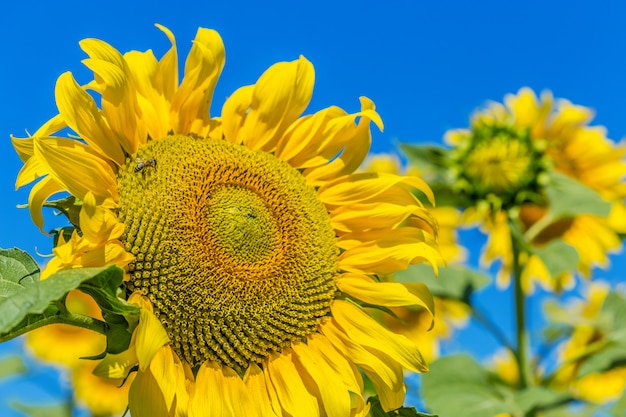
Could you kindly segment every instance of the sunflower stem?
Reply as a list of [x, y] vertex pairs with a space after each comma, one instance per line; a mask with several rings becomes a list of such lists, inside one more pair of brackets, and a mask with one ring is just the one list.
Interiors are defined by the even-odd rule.
[[52, 324], [65, 324], [91, 330], [101, 334], [106, 335], [107, 325], [105, 322], [88, 316], [69, 312], [63, 312], [65, 313], [58, 314], [44, 318], [26, 326], [19, 328], [19, 329], [0, 336], [0, 343], [8, 341], [41, 327]]
[[[516, 331], [516, 348], [514, 352], [520, 375], [519, 388], [523, 390], [532, 385], [532, 379], [529, 358], [529, 335], [526, 320], [526, 298], [523, 290], [522, 281], [522, 267], [520, 261], [520, 256], [522, 252], [522, 246], [515, 233], [516, 227], [514, 220], [509, 215], [509, 228], [511, 231], [511, 243], [513, 259], [514, 305], [515, 303]], [[529, 410], [525, 417], [534, 417], [536, 414], [533, 410]]]

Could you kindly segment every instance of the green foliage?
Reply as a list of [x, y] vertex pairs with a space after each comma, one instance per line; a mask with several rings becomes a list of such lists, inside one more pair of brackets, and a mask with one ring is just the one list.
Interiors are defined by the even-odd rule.
[[431, 364], [429, 373], [422, 375], [422, 395], [428, 409], [445, 416], [483, 417], [488, 416], [494, 416], [501, 413], [521, 414], [560, 403], [567, 396], [542, 387], [530, 387], [526, 389], [517, 389], [504, 383], [495, 375], [485, 369], [470, 357], [466, 355], [451, 355], [439, 359]]
[[475, 271], [465, 267], [453, 265], [439, 269], [439, 273], [437, 277], [430, 265], [416, 264], [403, 271], [397, 272], [394, 276], [395, 281], [407, 283], [410, 282], [421, 282], [427, 285], [432, 294], [444, 298], [451, 298], [463, 301], [469, 304], [470, 300], [472, 294], [486, 285], [490, 283], [490, 278], [481, 272]]
[[[107, 352], [118, 353], [124, 350], [130, 342], [133, 325], [137, 322], [138, 308], [125, 302], [122, 298], [118, 297], [118, 291], [123, 279], [123, 271], [115, 266], [98, 268], [79, 268], [60, 271], [43, 281], [39, 280], [39, 269], [35, 261], [25, 252], [16, 249], [0, 250], [0, 286], [2, 293], [0, 300], [0, 336], [6, 340], [43, 325], [55, 323], [64, 323], [92, 329], [107, 334]], [[67, 311], [64, 302], [67, 292], [76, 289], [92, 296], [102, 310], [105, 322], [100, 322], [93, 318], [77, 315]]]
[[17, 402], [14, 402], [10, 405], [15, 409], [24, 413], [30, 417], [72, 417], [72, 407], [70, 403], [47, 405], [28, 405]]
[[566, 175], [555, 171], [548, 172], [549, 181], [545, 188], [545, 192], [547, 196], [551, 219], [554, 221], [563, 218], [570, 218], [582, 214], [586, 214], [607, 217], [611, 208], [611, 204], [603, 199], [597, 192]]
[[418, 412], [414, 407], [403, 407], [399, 409], [386, 412], [383, 409], [377, 396], [369, 397], [367, 401], [371, 405], [369, 417], [439, 417], [432, 414], [427, 414]]
[[579, 259], [577, 251], [570, 245], [559, 239], [554, 239], [544, 246], [540, 248], [533, 248], [532, 252], [539, 257], [546, 267], [550, 275], [555, 277], [562, 273], [573, 271], [577, 266]]
[[5, 378], [14, 375], [23, 373], [27, 370], [22, 360], [19, 356], [8, 356], [0, 359], [0, 378]]

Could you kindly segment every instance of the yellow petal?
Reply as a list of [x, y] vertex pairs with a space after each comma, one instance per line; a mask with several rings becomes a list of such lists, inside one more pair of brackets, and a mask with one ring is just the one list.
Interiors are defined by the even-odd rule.
[[158, 91], [161, 91], [166, 100], [171, 102], [179, 83], [178, 74], [178, 59], [175, 38], [172, 32], [167, 28], [159, 24], [154, 25], [166, 34], [171, 44], [171, 47], [158, 63], [159, 67], [155, 85]]
[[[330, 129], [331, 122], [335, 119], [345, 117], [348, 113], [336, 106], [331, 106], [314, 114], [301, 117], [290, 126], [285, 135], [281, 138], [277, 144], [275, 153], [278, 158], [289, 161], [291, 165], [297, 168], [303, 167], [297, 163], [297, 159], [307, 159], [316, 156], [329, 144], [325, 143], [331, 135], [325, 133], [329, 130], [335, 133], [337, 129]], [[345, 143], [345, 139], [335, 137], [335, 138], [327, 142], [335, 143], [339, 142], [338, 147], [331, 156], [335, 156]]]
[[144, 372], [137, 372], [134, 380], [131, 385], [129, 392], [129, 408], [133, 417], [152, 417], [159, 416], [166, 417], [170, 415], [170, 411], [167, 406], [165, 400], [157, 382], [149, 369]]
[[436, 222], [428, 210], [418, 205], [401, 205], [384, 202], [377, 203], [344, 205], [333, 210], [331, 214], [331, 221], [335, 230], [348, 231], [363, 231], [369, 229], [380, 229], [385, 228], [390, 229], [398, 226], [408, 218], [413, 215], [420, 217], [431, 223]]
[[315, 351], [303, 343], [294, 343], [292, 347], [299, 361], [308, 374], [311, 376], [319, 391], [322, 405], [329, 416], [346, 416], [350, 415], [351, 404], [350, 395], [347, 388], [342, 382], [340, 378], [320, 355]]
[[[213, 417], [246, 415], [246, 413], [240, 414], [236, 414], [234, 410], [230, 393], [233, 388], [228, 386], [232, 381], [227, 380], [220, 365], [212, 361], [206, 361], [200, 368], [198, 372], [195, 385], [194, 390], [191, 396], [189, 408], [189, 417]], [[236, 374], [235, 377], [239, 378]]]
[[44, 221], [42, 213], [43, 204], [47, 201], [50, 196], [56, 193], [63, 191], [63, 188], [49, 176], [47, 176], [34, 185], [29, 195], [28, 205], [30, 214], [34, 224], [39, 228], [42, 233], [47, 234], [44, 230]]
[[58, 78], [55, 89], [56, 102], [60, 113], [67, 125], [77, 133], [104, 158], [112, 159], [119, 167], [124, 163], [125, 157], [116, 134], [114, 134], [103, 119], [94, 99], [77, 84], [70, 72], [66, 72]]
[[134, 154], [140, 145], [147, 141], [147, 133], [145, 125], [138, 122], [142, 115], [138, 113], [139, 108], [137, 102], [131, 73], [122, 55], [110, 45], [103, 41], [96, 39], [85, 39], [79, 43], [81, 47], [91, 58], [81, 61], [94, 72], [102, 94], [102, 112], [112, 130], [117, 134], [122, 146], [127, 153]]
[[73, 195], [82, 200], [89, 191], [93, 192], [99, 204], [108, 199], [118, 200], [116, 178], [111, 165], [100, 157], [93, 154], [89, 147], [75, 140], [60, 138], [35, 138], [35, 157], [40, 158], [45, 162], [51, 175], [57, 183]]
[[411, 176], [403, 176], [381, 173], [357, 173], [331, 181], [322, 186], [318, 192], [319, 199], [327, 204], [340, 206], [347, 204], [352, 204], [365, 202], [374, 198], [382, 194], [386, 191], [394, 187], [400, 187], [408, 189], [416, 189], [422, 191], [428, 198], [430, 202], [434, 204], [434, 197], [430, 188], [424, 181], [417, 177]]
[[239, 133], [244, 145], [252, 149], [264, 150], [268, 152], [274, 149], [278, 140], [291, 124], [297, 119], [307, 106], [312, 95], [314, 80], [314, 69], [311, 63], [302, 56], [298, 60], [290, 62], [281, 62], [273, 65], [261, 75], [254, 88], [249, 110], [243, 126]]
[[116, 215], [108, 209], [101, 206], [97, 205], [95, 197], [92, 192], [88, 192], [84, 199], [79, 215], [80, 226], [84, 236], [95, 244], [102, 244], [110, 240], [116, 239], [120, 237], [124, 229], [124, 225], [118, 222]]
[[180, 134], [190, 133], [190, 129], [195, 119], [208, 120], [210, 107], [215, 86], [224, 65], [225, 55], [223, 41], [216, 31], [203, 28], [199, 28], [185, 65], [185, 71], [183, 80], [179, 88], [174, 95], [171, 106], [173, 130]]
[[339, 259], [339, 265], [345, 271], [369, 274], [389, 274], [406, 269], [409, 265], [421, 262], [428, 262], [437, 274], [439, 265], [444, 263], [436, 244], [434, 237], [418, 229], [411, 227], [401, 227], [392, 231], [388, 230], [377, 230], [347, 234], [338, 240], [337, 245], [344, 250]]
[[331, 305], [331, 309], [333, 316], [349, 337], [357, 343], [361, 345], [373, 348], [380, 351], [385, 352], [396, 360], [406, 368], [416, 372], [426, 372], [428, 368], [425, 362], [415, 344], [403, 335], [396, 334], [384, 328], [362, 310], [354, 305], [348, 302], [340, 300], [334, 300]]
[[15, 187], [17, 189], [49, 173], [49, 170], [46, 164], [40, 158], [36, 157], [32, 157], [27, 159], [17, 175]]
[[340, 378], [348, 389], [355, 394], [362, 395], [364, 387], [361, 375], [347, 357], [341, 354], [329, 340], [327, 337], [317, 333], [313, 333], [307, 341], [307, 345], [323, 358], [332, 369], [335, 375]]
[[223, 374], [223, 383], [226, 391], [225, 400], [229, 403], [229, 407], [232, 411], [232, 415], [237, 416], [266, 417], [266, 415], [258, 413], [256, 408], [253, 404], [247, 388], [243, 381], [235, 371], [229, 367], [223, 366], [221, 370]]
[[404, 401], [405, 389], [402, 368], [398, 362], [393, 358], [379, 350], [373, 349], [368, 349], [352, 340], [341, 328], [333, 318], [325, 321], [320, 328], [322, 332], [343, 355], [359, 366], [373, 383], [376, 391], [378, 393], [384, 408], [388, 410], [399, 408]]
[[316, 398], [306, 387], [294, 363], [293, 352], [290, 348], [284, 348], [280, 354], [271, 354], [270, 358], [266, 361], [266, 382], [269, 389], [274, 391], [279, 401], [281, 406], [288, 415], [303, 417], [318, 417], [320, 412]]
[[276, 404], [273, 409], [270, 397], [269, 396], [263, 372], [259, 366], [254, 363], [250, 363], [244, 377], [243, 381], [247, 388], [251, 401], [252, 407], [255, 408], [257, 415], [265, 417], [265, 416], [272, 417], [278, 416], [274, 410], [275, 409], [281, 412], [280, 405]]
[[421, 283], [411, 283], [411, 291], [406, 284], [391, 282], [376, 282], [370, 278], [364, 275], [354, 274], [342, 274], [337, 281], [337, 285], [340, 290], [353, 296], [360, 300], [371, 304], [389, 307], [416, 305], [424, 307], [432, 316], [434, 313], [434, 301], [431, 293], [425, 285]]
[[375, 107], [373, 102], [366, 97], [360, 97], [362, 109], [360, 115], [361, 117], [357, 127], [352, 129], [351, 136], [341, 154], [330, 163], [314, 168], [306, 170], [304, 174], [309, 182], [316, 185], [320, 185], [324, 182], [352, 173], [362, 164], [368, 154], [371, 142], [370, 121], [374, 121], [381, 131], [383, 128], [383, 124], [379, 115], [374, 111]]
[[22, 162], [26, 163], [34, 153], [33, 144], [33, 137], [25, 138], [17, 138], [12, 135], [10, 136], [13, 146]]
[[517, 95], [507, 95], [505, 98], [505, 102], [512, 114], [512, 118], [517, 128], [526, 128], [531, 127], [538, 121], [540, 114], [540, 108], [535, 94], [528, 86], [520, 89]]
[[232, 143], [241, 144], [243, 138], [239, 133], [244, 123], [250, 105], [252, 100], [252, 95], [254, 90], [254, 86], [245, 86], [236, 90], [225, 102], [222, 109], [222, 126], [225, 138]]
[[[165, 403], [165, 409], [170, 410], [176, 396], [176, 392], [179, 388], [179, 381], [180, 383], [182, 369], [177, 369], [172, 352], [169, 346], [165, 346], [158, 350], [154, 357], [150, 362], [150, 366], [149, 371], [158, 386]], [[183, 376], [182, 374], [184, 388], [184, 373]]]
[[136, 346], [137, 356], [139, 363], [140, 371], [145, 371], [159, 349], [169, 342], [169, 338], [162, 324], [154, 314], [143, 307], [140, 311], [140, 320], [137, 329]]

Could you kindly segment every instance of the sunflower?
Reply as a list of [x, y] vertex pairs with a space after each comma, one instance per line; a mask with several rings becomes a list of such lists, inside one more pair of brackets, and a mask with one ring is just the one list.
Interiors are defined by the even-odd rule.
[[[466, 221], [480, 221], [490, 237], [482, 260], [488, 263], [501, 258], [504, 263], [498, 278], [500, 284], [507, 285], [512, 265], [512, 255], [509, 228], [504, 210], [514, 207], [519, 209], [519, 218], [524, 232], [532, 231], [531, 244], [540, 247], [555, 239], [561, 239], [576, 249], [579, 256], [578, 271], [587, 277], [593, 267], [607, 267], [609, 262], [607, 254], [621, 249], [620, 234], [626, 232], [626, 212], [623, 200], [626, 195], [626, 165], [624, 158], [626, 147], [607, 138], [605, 129], [600, 126], [588, 126], [594, 116], [591, 110], [563, 99], [555, 100], [549, 92], [544, 92], [539, 99], [530, 88], [521, 88], [517, 94], [505, 96], [504, 104], [494, 102], [474, 115], [470, 129], [452, 130], [446, 133], [446, 141], [456, 147], [461, 184], [479, 203], [464, 213]], [[611, 204], [611, 211], [608, 216], [582, 215], [546, 223], [549, 208], [541, 200], [540, 194], [547, 170], [554, 170], [571, 178], [590, 188]], [[566, 273], [552, 278], [538, 256], [531, 255], [520, 259], [525, 268], [522, 278], [526, 291], [532, 291], [535, 281], [548, 290], [570, 287], [574, 284], [572, 274]], [[532, 227], [536, 225], [545, 225], [538, 233]]]
[[585, 373], [583, 367], [587, 361], [591, 361], [599, 346], [604, 344], [610, 346], [611, 341], [615, 336], [611, 334], [611, 326], [614, 320], [613, 314], [603, 311], [603, 306], [610, 293], [610, 286], [606, 283], [599, 281], [589, 283], [583, 299], [573, 299], [563, 308], [559, 308], [559, 315], [565, 323], [572, 327], [571, 335], [559, 347], [559, 358], [560, 366], [556, 371], [552, 380], [553, 388], [569, 391], [575, 398], [599, 404], [604, 404], [616, 400], [621, 397], [626, 386], [626, 366], [617, 364], [610, 369]]
[[[429, 262], [435, 269], [441, 260], [436, 243], [436, 224], [415, 195], [416, 189], [433, 201], [432, 191], [419, 177], [355, 172], [367, 155], [371, 138], [369, 123], [383, 126], [371, 100], [361, 97], [361, 111], [351, 114], [335, 106], [301, 117], [310, 100], [314, 82], [313, 65], [305, 58], [274, 64], [252, 85], [239, 88], [225, 102], [219, 117], [210, 116], [212, 95], [226, 57], [219, 33], [200, 27], [188, 55], [180, 84], [174, 35], [160, 25], [172, 48], [158, 61], [151, 51], [120, 53], [102, 40], [86, 39], [79, 44], [90, 57], [82, 62], [94, 72], [94, 80], [81, 87], [69, 71], [58, 78], [55, 93], [59, 113], [28, 138], [12, 139], [24, 165], [17, 178], [18, 187], [37, 179], [28, 201], [34, 223], [43, 229], [42, 205], [55, 193], [67, 192], [82, 204], [75, 231], [68, 237], [60, 236], [43, 276], [72, 267], [116, 265], [127, 271], [123, 289], [128, 301], [140, 307], [140, 317], [127, 351], [104, 358], [93, 372], [104, 377], [123, 378], [137, 368], [128, 398], [132, 417], [163, 415], [349, 416], [366, 414], [361, 371], [372, 381], [385, 411], [399, 408], [404, 400], [403, 369], [422, 373], [428, 367], [413, 342], [380, 326], [361, 306], [420, 305], [433, 312], [432, 299], [426, 288], [379, 282], [376, 276], [395, 272], [417, 262]], [[75, 133], [63, 135], [65, 127]], [[100, 107], [93, 96], [100, 96]]]

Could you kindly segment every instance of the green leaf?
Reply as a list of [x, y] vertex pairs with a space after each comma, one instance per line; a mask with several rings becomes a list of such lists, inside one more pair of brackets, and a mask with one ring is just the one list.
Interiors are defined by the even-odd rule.
[[541, 248], [533, 248], [533, 253], [541, 259], [551, 276], [556, 276], [562, 273], [571, 271], [577, 268], [579, 257], [577, 251], [570, 245], [559, 239], [550, 242]]
[[595, 352], [584, 361], [579, 370], [577, 376], [581, 377], [594, 372], [604, 372], [616, 367], [626, 365], [626, 345], [620, 344], [609, 344], [599, 352]]
[[402, 407], [398, 409], [387, 412], [384, 411], [377, 396], [372, 396], [374, 397], [369, 397], [367, 401], [370, 405], [370, 417], [426, 417], [439, 417], [432, 414], [426, 414], [418, 412], [414, 407]]
[[92, 278], [99, 276], [104, 279], [120, 279], [124, 272], [119, 268], [112, 266], [104, 268], [78, 268], [61, 271], [42, 281], [36, 281], [14, 293], [8, 298], [0, 299], [0, 334], [5, 334], [19, 329], [18, 325], [31, 324], [47, 312], [51, 314], [54, 310], [50, 303], [61, 299], [70, 291], [77, 288], [82, 283]]
[[422, 376], [422, 396], [428, 409], [443, 416], [483, 417], [496, 415], [500, 413], [523, 413], [521, 407], [515, 403], [513, 391], [507, 386], [500, 383], [470, 357], [466, 355], [453, 355], [440, 358], [430, 365], [430, 371]]
[[545, 189], [549, 204], [551, 217], [553, 221], [563, 218], [568, 218], [583, 214], [602, 216], [608, 216], [611, 208], [611, 204], [603, 199], [597, 192], [581, 183], [566, 175], [555, 171], [548, 172], [549, 182]]
[[436, 296], [457, 299], [469, 303], [472, 293], [488, 284], [491, 280], [488, 276], [465, 267], [455, 265], [439, 269], [439, 277], [435, 276], [434, 272], [429, 265], [421, 264], [410, 265], [409, 269], [395, 273], [394, 277], [397, 282], [421, 282], [427, 285], [432, 294]]
[[18, 356], [13, 355], [0, 359], [0, 378], [3, 378], [18, 374], [24, 373], [26, 371], [26, 367], [22, 359]]
[[72, 407], [70, 403], [58, 404], [54, 404], [46, 406], [37, 405], [37, 406], [28, 405], [17, 402], [12, 402], [11, 405], [13, 408], [24, 413], [31, 417], [72, 417]]
[[16, 248], [10, 249], [0, 249], [0, 302], [10, 296], [22, 290], [24, 287], [39, 281], [39, 268], [36, 262], [28, 253]]
[[401, 144], [400, 147], [403, 152], [407, 157], [411, 165], [415, 166], [417, 169], [427, 177], [434, 175], [436, 177], [445, 177], [449, 164], [447, 150], [441, 146], [435, 145], [425, 145]]
[[524, 412], [527, 412], [534, 409], [540, 409], [544, 407], [548, 407], [570, 399], [569, 395], [561, 392], [556, 392], [544, 387], [531, 387], [515, 393], [515, 401]]

